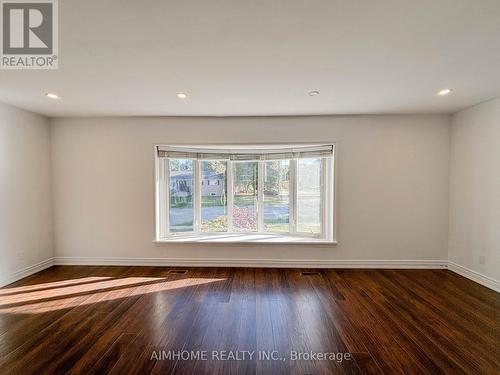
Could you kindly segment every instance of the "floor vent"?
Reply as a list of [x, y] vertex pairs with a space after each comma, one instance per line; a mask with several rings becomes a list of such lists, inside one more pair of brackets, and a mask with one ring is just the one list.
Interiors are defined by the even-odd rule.
[[187, 270], [170, 270], [169, 269], [168, 274], [185, 274], [189, 271]]
[[310, 276], [319, 275], [321, 274], [317, 271], [305, 271], [300, 273], [302, 274], [300, 275], [305, 276]]

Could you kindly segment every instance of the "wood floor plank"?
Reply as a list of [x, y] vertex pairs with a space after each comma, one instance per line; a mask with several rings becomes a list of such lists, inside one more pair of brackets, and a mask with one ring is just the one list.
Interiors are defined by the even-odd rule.
[[[312, 270], [237, 268], [111, 267], [55, 266], [0, 289], [0, 374], [301, 374], [500, 374], [500, 294], [446, 270]], [[348, 360], [319, 359], [312, 354], [321, 352], [348, 354]], [[155, 358], [154, 354], [173, 352], [187, 352], [191, 357]], [[205, 351], [207, 359], [202, 360], [191, 355]], [[303, 357], [292, 361], [291, 352], [302, 353]], [[226, 356], [230, 353], [240, 353], [237, 361]], [[254, 353], [252, 357], [242, 357], [243, 352]]]

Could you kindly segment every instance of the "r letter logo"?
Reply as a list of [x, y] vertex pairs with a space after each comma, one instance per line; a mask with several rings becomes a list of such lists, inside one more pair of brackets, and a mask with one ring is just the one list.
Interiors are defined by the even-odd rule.
[[57, 0], [34, 0], [27, 2], [8, 0], [0, 0], [2, 26], [0, 66], [3, 69], [58, 69], [58, 25]]

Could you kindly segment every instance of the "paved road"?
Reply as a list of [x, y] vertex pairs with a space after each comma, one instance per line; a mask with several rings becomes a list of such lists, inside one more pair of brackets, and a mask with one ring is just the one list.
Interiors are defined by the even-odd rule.
[[[264, 217], [266, 221], [282, 220], [286, 222], [288, 218], [288, 205], [284, 204], [277, 205], [264, 206]], [[172, 208], [170, 214], [170, 220], [171, 226], [175, 226], [189, 222], [191, 222], [193, 217], [193, 212], [192, 208]], [[309, 217], [312, 223], [317, 220], [319, 200], [314, 198], [306, 201], [302, 200], [300, 204], [301, 209], [301, 217], [303, 221]], [[212, 220], [218, 217], [226, 214], [225, 207], [222, 206], [202, 207], [202, 220]], [[252, 206], [248, 206], [250, 213], [253, 211], [254, 207]]]
[[[176, 225], [188, 222], [192, 220], [193, 212], [191, 208], [173, 208], [171, 211], [170, 222], [171, 220], [172, 225]], [[288, 218], [288, 206], [284, 205], [279, 205], [275, 206], [269, 206], [264, 208], [264, 214], [266, 219], [271, 220], [285, 219]], [[222, 206], [214, 206], [202, 208], [202, 220], [212, 220], [220, 216], [225, 215], [225, 208]], [[250, 206], [248, 207], [250, 215], [251, 215], [253, 211], [253, 207]]]

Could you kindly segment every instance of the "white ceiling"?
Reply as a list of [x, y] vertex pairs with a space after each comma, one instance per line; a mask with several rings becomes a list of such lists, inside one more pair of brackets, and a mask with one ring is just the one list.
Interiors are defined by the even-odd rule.
[[[500, 0], [219, 0], [213, 1], [173, 0], [59, 0], [59, 71], [0, 71], [0, 101], [51, 116], [142, 115], [188, 115], [221, 116], [392, 113], [450, 113], [500, 95]], [[454, 94], [440, 98], [434, 94], [444, 87], [454, 88]], [[63, 99], [56, 101], [44, 97], [45, 92], [57, 92]], [[189, 100], [176, 99], [175, 92], [189, 92]], [[320, 96], [311, 97], [306, 94], [311, 90], [320, 90]]]

